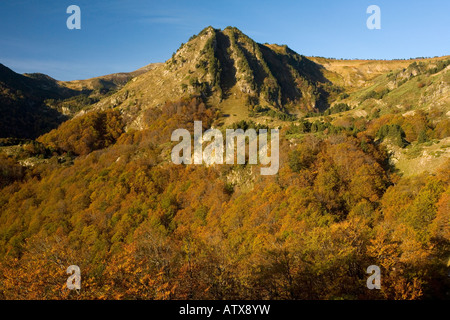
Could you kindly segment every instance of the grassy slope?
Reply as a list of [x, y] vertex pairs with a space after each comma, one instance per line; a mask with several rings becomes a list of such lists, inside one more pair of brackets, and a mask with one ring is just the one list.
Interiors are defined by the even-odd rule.
[[404, 149], [390, 145], [387, 146], [391, 153], [391, 161], [400, 172], [405, 176], [411, 176], [426, 172], [434, 172], [450, 158], [450, 137], [439, 140], [434, 140], [430, 142], [422, 144], [415, 142]]

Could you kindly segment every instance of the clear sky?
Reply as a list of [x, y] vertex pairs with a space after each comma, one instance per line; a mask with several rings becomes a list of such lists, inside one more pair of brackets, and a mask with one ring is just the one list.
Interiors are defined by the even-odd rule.
[[[205, 1], [201, 0], [146, 0], [52, 0], [0, 0], [0, 62], [20, 73], [42, 72], [60, 80], [83, 79], [116, 72], [131, 71], [153, 62], [165, 62], [180, 45], [209, 25], [222, 29], [229, 25], [237, 27], [257, 42], [285, 44], [300, 54], [340, 58], [386, 59], [450, 55], [450, 0], [444, 0], [307, 0], [278, 0], [274, 1], [250, 0]], [[367, 7], [374, 4], [381, 8], [381, 30], [370, 30], [366, 27]], [[66, 12], [67, 7], [73, 4], [81, 7], [81, 30], [69, 30], [65, 24], [69, 16]]]

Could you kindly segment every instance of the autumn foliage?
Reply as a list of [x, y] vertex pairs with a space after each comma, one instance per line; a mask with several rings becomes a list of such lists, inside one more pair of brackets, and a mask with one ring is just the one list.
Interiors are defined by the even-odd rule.
[[[207, 127], [214, 122], [215, 112], [196, 99], [168, 104], [163, 109], [150, 109], [144, 116], [145, 129], [125, 132], [120, 113], [113, 111], [88, 114], [63, 125], [38, 140], [52, 148], [78, 155], [70, 166], [51, 162], [35, 166], [26, 177], [11, 164], [11, 170], [3, 173], [0, 200], [0, 298], [5, 299], [412, 299], [443, 298], [448, 292], [447, 268], [450, 239], [449, 218], [450, 188], [449, 165], [433, 176], [425, 174], [408, 178], [399, 178], [388, 164], [386, 150], [374, 141], [376, 132], [357, 135], [346, 133], [318, 136], [310, 133], [293, 143], [282, 137], [280, 143], [280, 170], [277, 176], [260, 176], [254, 165], [231, 166], [173, 165], [168, 160], [171, 147], [170, 134], [174, 128], [192, 128], [193, 120], [202, 120]], [[78, 264], [82, 273], [82, 290], [78, 293], [66, 289], [66, 267]], [[382, 276], [382, 290], [368, 290], [366, 268], [370, 265], [379, 265]], [[413, 137], [420, 128], [405, 129], [406, 137]], [[7, 160], [0, 158], [2, 168], [8, 165]]]

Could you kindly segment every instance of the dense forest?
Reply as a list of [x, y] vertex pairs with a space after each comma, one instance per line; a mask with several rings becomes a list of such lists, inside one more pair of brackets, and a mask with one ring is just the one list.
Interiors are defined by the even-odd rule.
[[[450, 161], [435, 172], [403, 177], [390, 162], [386, 144], [391, 142], [401, 148], [412, 142], [421, 143], [450, 136], [448, 121], [432, 122], [428, 112], [419, 112], [410, 117], [394, 114], [373, 118], [355, 118], [339, 125], [322, 120], [309, 121], [305, 119], [282, 126], [280, 141], [280, 170], [276, 176], [260, 176], [256, 165], [175, 165], [170, 162], [171, 132], [178, 128], [193, 129], [193, 120], [202, 120], [205, 130], [217, 122], [219, 112], [198, 98], [166, 103], [162, 108], [146, 110], [143, 115], [144, 130], [125, 130], [125, 123], [117, 110], [89, 112], [63, 124], [32, 142], [23, 141], [17, 154], [0, 156], [0, 299], [415, 299], [448, 298], [450, 285], [448, 274], [450, 235]], [[77, 264], [81, 269], [82, 287], [79, 293], [66, 288], [66, 268]], [[381, 290], [368, 290], [366, 268], [374, 264], [381, 268]], [[42, 160], [31, 166], [21, 165], [19, 159], [32, 156]]]

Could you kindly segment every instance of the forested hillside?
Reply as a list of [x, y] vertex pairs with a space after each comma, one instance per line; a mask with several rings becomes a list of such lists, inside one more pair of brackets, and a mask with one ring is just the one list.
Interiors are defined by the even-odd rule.
[[[305, 298], [310, 299], [353, 298], [412, 298], [445, 297], [447, 288], [446, 265], [448, 259], [450, 186], [448, 173], [449, 163], [434, 175], [425, 174], [402, 179], [389, 164], [386, 151], [367, 130], [356, 134], [348, 130], [332, 134], [309, 133], [299, 138], [281, 139], [280, 171], [277, 176], [263, 178], [253, 166], [179, 166], [168, 163], [166, 155], [170, 147], [169, 132], [181, 125], [187, 127], [195, 119], [202, 119], [205, 125], [212, 124], [214, 112], [196, 99], [166, 105], [161, 112], [147, 112], [146, 118], [147, 127], [140, 131], [121, 132], [118, 115], [111, 111], [76, 119], [81, 125], [63, 125], [59, 130], [59, 144], [52, 133], [41, 138], [45, 146], [81, 155], [60, 164], [54, 156], [47, 163], [36, 166], [5, 182], [1, 195], [1, 292], [3, 298], [64, 298], [70, 293], [64, 289], [65, 268], [72, 263], [83, 269], [83, 289], [79, 298], [238, 298]], [[383, 275], [383, 290], [376, 292], [367, 290], [365, 268], [372, 264], [380, 265]], [[98, 145], [90, 145], [82, 137], [89, 122]], [[2, 172], [13, 172], [15, 164], [2, 157]], [[105, 132], [94, 133], [99, 120], [109, 130]], [[79, 144], [70, 144], [71, 136], [76, 136]]]

